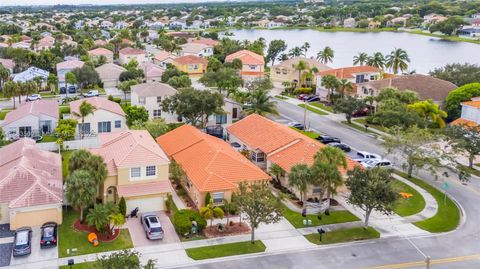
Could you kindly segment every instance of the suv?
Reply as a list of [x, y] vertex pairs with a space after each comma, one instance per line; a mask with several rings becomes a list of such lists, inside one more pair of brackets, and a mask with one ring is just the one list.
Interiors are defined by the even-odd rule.
[[41, 237], [40, 244], [41, 248], [53, 247], [57, 246], [57, 224], [53, 222], [49, 222], [44, 224], [41, 228]]
[[13, 257], [29, 255], [31, 252], [31, 247], [32, 229], [29, 227], [24, 227], [16, 230], [14, 240], [13, 254], [12, 252]]
[[381, 156], [377, 154], [370, 153], [365, 151], [359, 151], [358, 150], [357, 155], [360, 158], [353, 159], [356, 161], [361, 163], [369, 160], [376, 159], [381, 159]]
[[33, 94], [27, 97], [27, 101], [33, 101], [42, 99], [42, 98], [40, 94]]
[[97, 90], [92, 90], [88, 91], [89, 92], [83, 94], [84, 97], [92, 97], [97, 96], [99, 95], [99, 91]]
[[159, 239], [163, 239], [164, 232], [160, 222], [159, 218], [155, 213], [149, 212], [141, 214], [140, 222], [141, 222], [145, 231], [146, 237], [151, 240]]
[[317, 140], [324, 144], [327, 144], [335, 142], [337, 143], [341, 143], [340, 139], [332, 136], [325, 135], [321, 135], [316, 138], [316, 140]]
[[372, 159], [361, 163], [362, 166], [368, 169], [378, 167], [392, 167], [392, 163], [389, 160], [385, 159]]
[[74, 85], [68, 87], [68, 93], [72, 93], [70, 94], [76, 93], [77, 88], [75, 87], [77, 86], [72, 86]]

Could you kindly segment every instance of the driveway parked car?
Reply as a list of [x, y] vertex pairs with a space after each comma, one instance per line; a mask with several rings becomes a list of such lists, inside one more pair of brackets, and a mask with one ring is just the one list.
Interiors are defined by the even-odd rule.
[[75, 87], [77, 86], [69, 86], [68, 89], [68, 93], [73, 93], [71, 94], [76, 93], [77, 88]]
[[377, 154], [370, 153], [370, 152], [363, 151], [359, 151], [358, 150], [357, 155], [359, 158], [353, 159], [356, 161], [361, 163], [369, 160], [376, 159], [381, 159], [381, 156]]
[[301, 130], [304, 130], [305, 128], [306, 127], [302, 124], [297, 122], [291, 122], [287, 124], [290, 128], [291, 127]]
[[66, 94], [67, 90], [67, 88], [65, 87], [60, 87], [60, 94]]
[[330, 143], [327, 145], [338, 148], [345, 152], [350, 152], [351, 150], [351, 149], [347, 144], [335, 142], [331, 142], [333, 143]]
[[242, 150], [242, 146], [237, 142], [234, 142], [230, 144], [232, 147], [238, 151], [241, 151]]
[[160, 222], [159, 217], [154, 213], [148, 212], [141, 214], [140, 220], [143, 226], [147, 238], [153, 240], [159, 239], [163, 239], [164, 232]]
[[27, 101], [33, 101], [42, 99], [42, 98], [40, 94], [33, 94], [27, 97]]
[[297, 96], [299, 100], [305, 100], [303, 99], [307, 97], [311, 95], [309, 94], [300, 94]]
[[310, 96], [304, 99], [304, 101], [309, 102], [311, 102], [320, 101], [320, 97], [317, 95], [313, 95], [311, 96]]
[[53, 222], [49, 222], [44, 224], [41, 228], [41, 237], [40, 244], [41, 248], [45, 248], [58, 246], [57, 245], [57, 224]]
[[389, 160], [385, 159], [372, 159], [361, 163], [362, 166], [368, 169], [374, 168], [377, 167], [392, 167], [392, 163]]
[[362, 108], [364, 109], [357, 110], [353, 112], [352, 112], [351, 116], [354, 117], [362, 117], [368, 115], [369, 109], [370, 108]]
[[327, 144], [335, 142], [337, 143], [341, 143], [341, 140], [338, 138], [332, 136], [326, 135], [321, 135], [316, 138], [316, 140], [317, 140], [324, 144]]
[[97, 96], [99, 95], [99, 91], [97, 90], [92, 90], [88, 91], [89, 92], [83, 94], [84, 97], [92, 97]]
[[14, 239], [13, 256], [15, 257], [29, 255], [31, 252], [31, 247], [32, 229], [29, 227], [24, 227], [16, 230]]

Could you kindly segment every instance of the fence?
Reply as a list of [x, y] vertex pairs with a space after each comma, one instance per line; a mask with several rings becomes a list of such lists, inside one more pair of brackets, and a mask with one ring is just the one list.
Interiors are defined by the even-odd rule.
[[[99, 148], [100, 146], [100, 142], [97, 136], [92, 138], [88, 138], [81, 140], [64, 141], [63, 148], [63, 150], [90, 149], [93, 148]], [[59, 147], [59, 145], [54, 142], [48, 142], [46, 143], [39, 143], [35, 144], [41, 149], [51, 151], [58, 151]]]

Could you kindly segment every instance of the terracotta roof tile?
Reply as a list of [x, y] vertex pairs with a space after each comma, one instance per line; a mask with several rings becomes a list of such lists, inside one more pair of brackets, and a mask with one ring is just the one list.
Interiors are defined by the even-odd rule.
[[79, 113], [79, 108], [82, 103], [85, 102], [92, 104], [96, 109], [96, 110], [100, 110], [100, 109], [112, 112], [113, 113], [123, 116], [127, 115], [126, 114], [118, 103], [111, 101], [106, 98], [102, 97], [92, 97], [90, 98], [82, 99], [71, 102], [70, 103], [70, 108], [72, 113], [74, 112]]
[[230, 62], [234, 60], [235, 59], [239, 59], [241, 60], [243, 64], [260, 65], [261, 65], [265, 64], [264, 57], [261, 55], [255, 53], [248, 50], [241, 50], [239, 51], [226, 56], [225, 61], [226, 62]]
[[333, 69], [321, 71], [316, 74], [318, 74], [322, 76], [328, 75], [332, 75], [338, 78], [343, 79], [349, 79], [354, 78], [354, 74], [359, 73], [379, 72], [382, 71], [378, 68], [370, 66], [354, 66], [352, 67], [348, 67]]
[[32, 115], [37, 117], [41, 115], [46, 115], [57, 119], [59, 118], [58, 109], [58, 105], [57, 101], [49, 100], [35, 100], [37, 101], [27, 102], [23, 104], [16, 109], [8, 113], [3, 121], [2, 126], [4, 126], [27, 116]]
[[141, 49], [138, 49], [130, 47], [127, 47], [122, 49], [118, 52], [121, 54], [128, 55], [134, 55], [145, 54], [145, 51]]
[[461, 118], [459, 118], [449, 123], [452, 125], [461, 126], [472, 127], [476, 127], [479, 125], [476, 122]]
[[471, 100], [473, 101], [468, 101], [460, 103], [463, 105], [469, 106], [477, 108], [480, 108], [480, 100]]
[[174, 59], [173, 58], [173, 62], [180, 64], [200, 64], [207, 65], [208, 63], [209, 62], [205, 59], [201, 57], [194, 55], [184, 55], [186, 56], [181, 56]]
[[98, 48], [88, 51], [88, 54], [91, 55], [113, 55], [113, 52], [105, 48], [100, 48], [102, 47]]
[[117, 191], [119, 196], [128, 197], [132, 197], [146, 195], [164, 193], [168, 193], [172, 190], [170, 182], [167, 180], [162, 180], [162, 181], [146, 183], [139, 183], [124, 185], [117, 185]]

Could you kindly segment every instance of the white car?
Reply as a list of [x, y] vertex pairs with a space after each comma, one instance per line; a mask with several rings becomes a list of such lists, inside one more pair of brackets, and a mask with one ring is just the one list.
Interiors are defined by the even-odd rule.
[[371, 160], [378, 159], [382, 159], [380, 155], [372, 153], [371, 153], [364, 151], [359, 151], [358, 150], [357, 155], [360, 158], [355, 158], [354, 160], [361, 163]]
[[40, 94], [33, 94], [27, 97], [27, 101], [33, 101], [42, 99], [42, 98]]
[[99, 91], [97, 90], [92, 90], [88, 91], [89, 92], [83, 94], [84, 97], [92, 97], [97, 96], [99, 95]]
[[385, 159], [372, 159], [361, 163], [361, 165], [367, 169], [369, 169], [377, 167], [392, 167], [392, 163], [389, 160]]
[[287, 125], [287, 126], [295, 128], [300, 130], [304, 130], [305, 128], [305, 127], [302, 123], [296, 122], [289, 122]]

